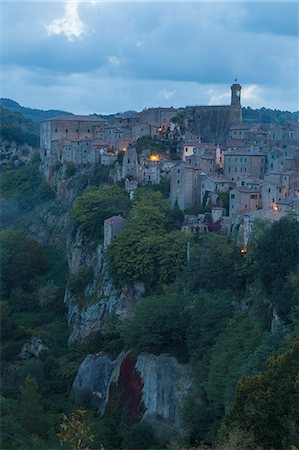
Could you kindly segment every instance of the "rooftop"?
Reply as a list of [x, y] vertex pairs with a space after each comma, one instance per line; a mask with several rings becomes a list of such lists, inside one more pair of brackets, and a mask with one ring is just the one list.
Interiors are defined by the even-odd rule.
[[72, 121], [91, 122], [102, 122], [100, 123], [107, 122], [102, 118], [96, 115], [74, 115], [70, 114], [68, 115], [64, 115], [54, 116], [53, 118], [47, 119], [43, 122], [52, 121]]
[[120, 223], [126, 221], [126, 219], [125, 219], [121, 216], [113, 216], [109, 218], [108, 218], [103, 222], [110, 225], [117, 223]]

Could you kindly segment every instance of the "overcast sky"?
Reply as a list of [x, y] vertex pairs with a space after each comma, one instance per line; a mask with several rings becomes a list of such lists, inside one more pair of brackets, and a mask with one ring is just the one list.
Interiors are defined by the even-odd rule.
[[236, 77], [242, 86], [242, 104], [253, 108], [262, 106], [293, 111], [298, 110], [298, 2], [277, 1], [183, 2], [140, 1], [120, 2], [92, 0], [72, 1], [0, 1], [1, 5], [1, 77], [0, 96], [13, 99], [25, 106], [47, 109], [61, 109], [80, 114], [99, 113], [110, 113], [129, 110], [138, 110], [153, 106], [180, 106], [200, 104], [230, 104], [230, 86]]

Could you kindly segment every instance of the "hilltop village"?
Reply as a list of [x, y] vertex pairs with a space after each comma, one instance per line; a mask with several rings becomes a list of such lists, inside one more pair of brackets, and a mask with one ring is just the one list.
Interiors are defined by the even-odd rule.
[[43, 172], [48, 182], [62, 195], [64, 189], [63, 182], [54, 186], [55, 174], [59, 168], [81, 174], [98, 164], [111, 167], [111, 182], [124, 181], [131, 198], [139, 184], [159, 184], [164, 177], [170, 178], [170, 202], [185, 212], [183, 230], [195, 233], [215, 231], [228, 235], [238, 226], [244, 251], [255, 219], [278, 220], [286, 214], [294, 214], [299, 221], [299, 122], [289, 122], [282, 126], [271, 124], [242, 124], [241, 85], [236, 82], [231, 87], [231, 104], [227, 106], [188, 106], [184, 109], [166, 108], [150, 108], [138, 113], [115, 115], [112, 122], [95, 115], [85, 116], [68, 115], [55, 117], [41, 123], [41, 137], [40, 148]]

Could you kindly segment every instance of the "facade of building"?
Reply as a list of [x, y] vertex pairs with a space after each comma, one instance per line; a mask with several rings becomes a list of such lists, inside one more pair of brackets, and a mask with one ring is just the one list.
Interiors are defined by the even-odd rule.
[[112, 216], [104, 221], [104, 248], [107, 248], [115, 237], [120, 234], [123, 229], [125, 226], [127, 221], [121, 216]]
[[176, 165], [171, 171], [170, 196], [170, 201], [173, 206], [177, 203], [180, 209], [184, 210], [188, 208], [199, 206], [201, 203], [201, 186], [202, 174], [200, 168], [185, 163], [181, 163]]
[[224, 177], [231, 181], [236, 182], [242, 178], [246, 177], [263, 178], [267, 165], [267, 155], [259, 152], [255, 150], [241, 150], [228, 152], [224, 155], [224, 169], [223, 171]]

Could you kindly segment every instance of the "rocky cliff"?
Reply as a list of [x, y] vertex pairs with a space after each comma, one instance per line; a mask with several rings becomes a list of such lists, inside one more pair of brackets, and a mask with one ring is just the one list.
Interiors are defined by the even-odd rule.
[[70, 276], [79, 274], [82, 268], [90, 269], [92, 273], [92, 278], [85, 287], [84, 291], [80, 297], [69, 289], [66, 289], [65, 296], [65, 302], [67, 305], [67, 315], [68, 321], [71, 331], [69, 340], [69, 344], [71, 345], [86, 338], [96, 331], [100, 330], [109, 314], [113, 312], [121, 319], [126, 317], [133, 311], [136, 304], [144, 293], [144, 287], [142, 283], [136, 283], [130, 286], [126, 285], [119, 290], [115, 289], [110, 278], [106, 268], [103, 245], [98, 245], [95, 249], [86, 244], [78, 232], [74, 242], [69, 242], [68, 247], [69, 249], [68, 254], [69, 270]]
[[149, 354], [142, 354], [137, 357], [122, 353], [114, 360], [102, 353], [92, 355], [88, 355], [79, 367], [71, 389], [71, 395], [77, 404], [91, 404], [97, 407], [102, 414], [109, 408], [115, 398], [122, 398], [120, 408], [122, 412], [123, 420], [130, 424], [144, 421], [151, 427], [156, 438], [161, 441], [179, 438], [182, 434], [182, 407], [191, 387], [191, 370], [189, 365], [180, 365], [175, 358], [165, 355], [158, 356]]

